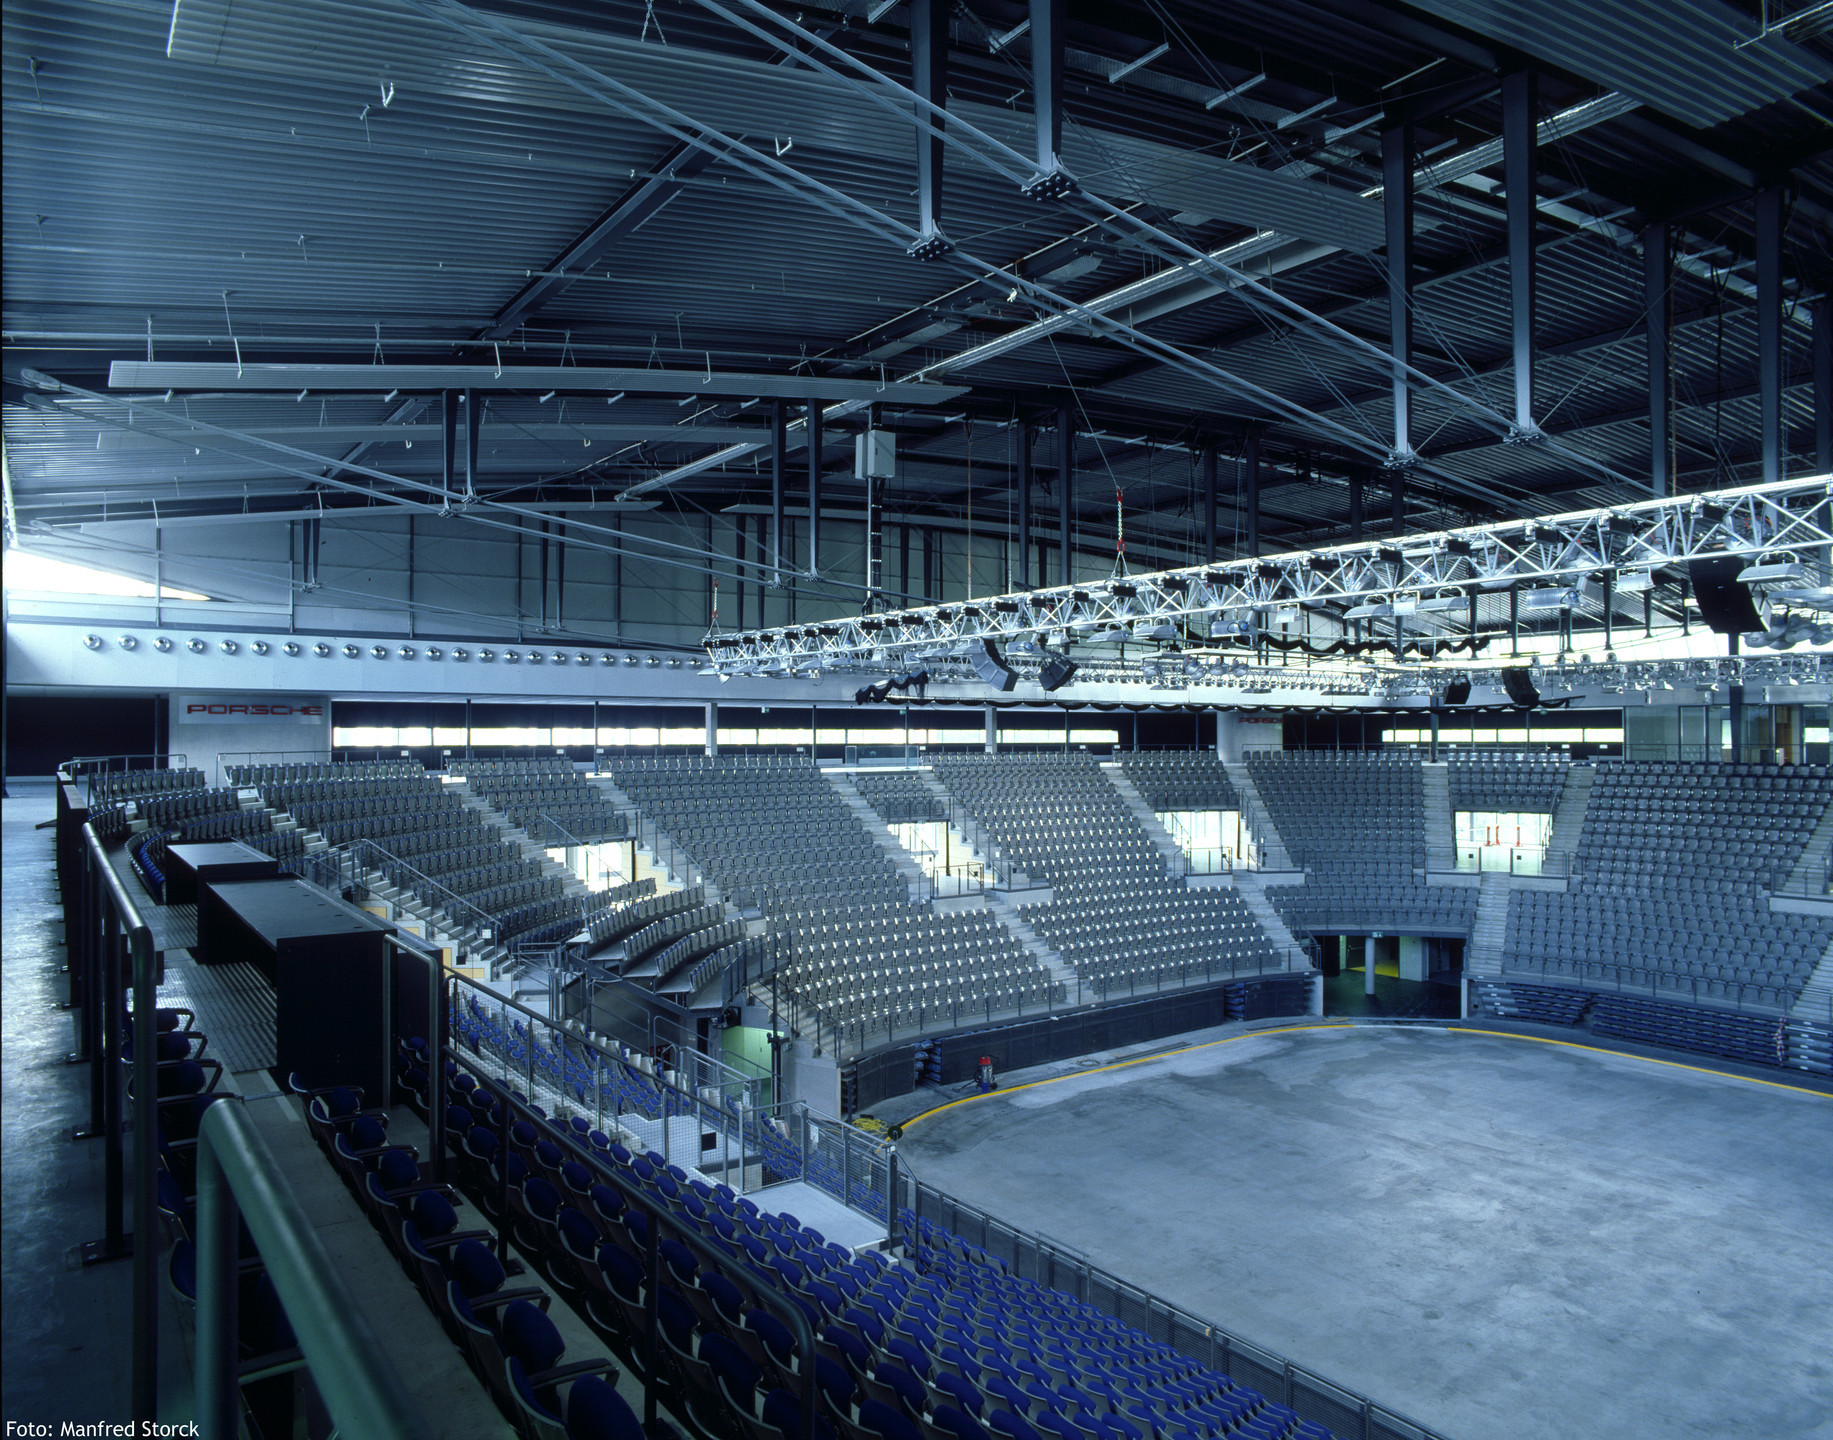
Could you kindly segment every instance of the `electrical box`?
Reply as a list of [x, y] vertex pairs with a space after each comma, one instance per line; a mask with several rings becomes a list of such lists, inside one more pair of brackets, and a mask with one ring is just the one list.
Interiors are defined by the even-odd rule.
[[889, 432], [872, 430], [857, 435], [855, 446], [855, 479], [889, 479], [895, 476], [895, 435]]

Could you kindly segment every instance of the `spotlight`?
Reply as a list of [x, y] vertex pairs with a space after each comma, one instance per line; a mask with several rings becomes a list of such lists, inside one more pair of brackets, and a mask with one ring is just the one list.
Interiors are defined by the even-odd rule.
[[226, 639], [219, 643], [219, 648], [224, 655], [233, 655], [237, 653], [239, 647], [234, 640]]
[[378, 660], [386, 659], [388, 652], [387, 647], [377, 644], [371, 647], [370, 652], [371, 656]]
[[485, 663], [493, 662], [497, 658], [496, 653], [492, 649], [486, 648], [481, 648], [479, 654], [480, 662]]
[[470, 657], [469, 651], [464, 647], [454, 647], [452, 657], [455, 662], [466, 662]]
[[201, 653], [205, 651], [207, 647], [206, 642], [200, 638], [194, 637], [187, 642], [187, 648], [193, 653]]
[[342, 648], [342, 652], [345, 657], [353, 659], [358, 658], [361, 654], [361, 650], [359, 646], [353, 643], [346, 643]]
[[117, 644], [125, 651], [132, 651], [137, 648], [138, 642], [136, 637], [130, 634], [125, 634], [118, 637]]
[[87, 648], [93, 651], [100, 651], [104, 646], [104, 640], [98, 635], [90, 634], [85, 637], [84, 643]]
[[519, 652], [513, 649], [507, 649], [504, 653], [504, 659], [506, 664], [514, 664], [519, 663], [521, 656]]
[[258, 656], [264, 656], [268, 654], [271, 647], [266, 641], [259, 640], [250, 643], [250, 648], [253, 653]]
[[331, 646], [324, 642], [319, 642], [314, 645], [314, 654], [320, 658], [326, 658], [330, 656], [332, 652]]
[[615, 666], [616, 662], [616, 657], [607, 652], [600, 655], [600, 664], [604, 666]]
[[400, 646], [397, 652], [400, 659], [405, 660], [411, 660], [415, 659], [417, 653], [415, 647], [405, 644]]
[[662, 662], [660, 657], [652, 654], [646, 658], [646, 666], [649, 668], [659, 668]]
[[427, 646], [425, 652], [425, 657], [430, 661], [437, 661], [441, 659], [443, 655], [442, 651], [439, 647], [433, 646]]
[[527, 658], [530, 664], [538, 664], [543, 663], [546, 658], [543, 653], [537, 650], [531, 650], [528, 654]]
[[636, 667], [639, 662], [636, 656], [627, 654], [623, 656], [623, 662], [626, 667]]
[[302, 653], [300, 645], [296, 642], [292, 641], [288, 641], [282, 647], [283, 653], [289, 657], [297, 657]]

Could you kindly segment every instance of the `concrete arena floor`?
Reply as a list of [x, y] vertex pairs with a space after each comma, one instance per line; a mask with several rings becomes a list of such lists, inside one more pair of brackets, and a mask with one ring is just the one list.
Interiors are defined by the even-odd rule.
[[899, 1150], [918, 1176], [996, 1215], [1087, 1250], [1093, 1263], [1460, 1440], [1587, 1436], [1785, 1440], [1833, 1433], [1833, 1099], [1606, 1053], [1440, 1030], [1358, 1027], [1251, 1036], [1106, 1073], [1081, 1076], [962, 1105], [913, 1124]]

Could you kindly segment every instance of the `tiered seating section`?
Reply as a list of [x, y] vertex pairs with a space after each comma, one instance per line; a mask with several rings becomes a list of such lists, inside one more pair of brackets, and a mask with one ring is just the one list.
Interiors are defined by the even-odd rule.
[[1598, 764], [1568, 892], [1512, 893], [1503, 969], [1673, 993], [1668, 998], [1784, 1008], [1792, 1005], [1833, 937], [1833, 924], [1821, 917], [1770, 911], [1767, 889], [1792, 868], [1833, 795], [1833, 780], [1822, 766], [1610, 761]]
[[862, 795], [887, 824], [940, 823], [946, 819], [946, 809], [918, 775], [905, 771], [882, 773], [861, 772], [854, 775], [854, 783]]
[[207, 787], [202, 769], [180, 767], [162, 770], [136, 770], [93, 773], [90, 778], [92, 806], [135, 799], [168, 792], [201, 790]]
[[907, 883], [851, 810], [808, 758], [771, 756], [663, 758], [612, 762], [615, 781], [737, 905], [758, 908], [790, 941], [791, 957], [778, 983], [857, 1044], [871, 1037], [1051, 999], [1051, 976], [986, 912], [939, 913], [910, 901]]
[[605, 794], [577, 773], [571, 760], [557, 756], [541, 758], [451, 761], [451, 772], [463, 775], [471, 789], [540, 841], [550, 839], [541, 824], [541, 817], [548, 817], [575, 839], [592, 843], [626, 836], [628, 823]]
[[1252, 752], [1247, 758], [1248, 769], [1289, 855], [1310, 873], [1305, 885], [1268, 888], [1268, 898], [1293, 926], [1326, 933], [1334, 926], [1399, 934], [1469, 934], [1475, 918], [1476, 890], [1425, 884], [1426, 847], [1423, 782], [1419, 756], [1411, 751], [1345, 752]]
[[[287, 811], [335, 845], [371, 839], [395, 858], [380, 867], [391, 882], [415, 893], [427, 905], [443, 911], [458, 935], [489, 927], [495, 943], [562, 938], [576, 933], [585, 923], [585, 904], [540, 865], [414, 761], [242, 767], [231, 772], [236, 783], [257, 785], [270, 806]], [[488, 927], [480, 927], [478, 911], [490, 918]]]
[[[487, 1062], [453, 1070], [434, 1092], [423, 1070], [408, 1073], [424, 1104], [447, 1105], [447, 1131], [462, 1160], [462, 1186], [489, 1214], [508, 1172], [511, 1234], [522, 1257], [572, 1303], [608, 1347], [635, 1367], [641, 1364], [650, 1301], [659, 1317], [657, 1383], [668, 1408], [704, 1439], [794, 1440], [802, 1380], [811, 1366], [819, 1408], [815, 1432], [829, 1440], [1205, 1440], [1226, 1435], [1252, 1440], [1328, 1440], [1329, 1432], [1083, 1301], [1008, 1272], [1002, 1262], [906, 1209], [899, 1214], [910, 1259], [902, 1264], [878, 1249], [850, 1252], [788, 1214], [774, 1214], [724, 1185], [613, 1140], [588, 1119], [515, 1107], [507, 1156], [500, 1145], [504, 1100], [493, 1072], [496, 1040], [479, 1037]], [[647, 1209], [665, 1214], [706, 1241], [722, 1259], [706, 1264], [661, 1228], [658, 1293], [646, 1290]], [[562, 1414], [569, 1399], [520, 1385], [499, 1353], [516, 1342], [508, 1324], [477, 1320], [499, 1347], [490, 1353], [525, 1413]], [[468, 1284], [459, 1254], [445, 1251], [424, 1273], [429, 1300], [441, 1294], [461, 1322]], [[769, 1290], [802, 1309], [817, 1340], [813, 1356], [800, 1352], [789, 1328], [758, 1301]], [[501, 1266], [478, 1265], [486, 1298], [501, 1288]], [[854, 1202], [883, 1216], [886, 1197], [876, 1190]], [[457, 1014], [459, 1030], [489, 1017], [466, 1004]], [[810, 1171], [805, 1178], [828, 1189], [835, 1178]], [[415, 1220], [411, 1205], [399, 1203], [402, 1229]]]
[[1015, 870], [1053, 887], [1051, 902], [1026, 908], [1025, 919], [1070, 964], [1096, 997], [1146, 984], [1183, 983], [1237, 972], [1282, 968], [1271, 942], [1242, 900], [1229, 889], [1192, 890], [1168, 876], [1164, 858], [1090, 755], [938, 756], [935, 771], [951, 793], [981, 822]]
[[1473, 748], [1452, 750], [1448, 756], [1448, 780], [1452, 811], [1457, 812], [1554, 814], [1570, 767], [1564, 757], [1553, 753]]
[[264, 808], [244, 808], [235, 788], [219, 788], [147, 795], [133, 802], [137, 816], [153, 828], [164, 831], [168, 840], [187, 842], [237, 840], [288, 863], [301, 859], [305, 852], [305, 836], [297, 829], [275, 831], [272, 814]]
[[1209, 751], [1132, 751], [1117, 754], [1123, 771], [1154, 813], [1241, 810], [1239, 796], [1220, 757]]

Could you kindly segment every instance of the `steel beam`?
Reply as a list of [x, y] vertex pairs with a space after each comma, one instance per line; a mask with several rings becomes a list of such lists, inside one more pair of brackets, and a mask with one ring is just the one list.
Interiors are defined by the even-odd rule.
[[823, 432], [823, 408], [819, 401], [811, 400], [806, 407], [805, 422], [806, 449], [808, 468], [809, 535], [808, 540], [808, 571], [812, 576], [819, 577], [819, 520], [821, 512], [821, 487], [824, 437]]
[[1535, 294], [1536, 290], [1534, 234], [1537, 216], [1535, 109], [1537, 93], [1535, 72], [1524, 68], [1504, 76], [1502, 84], [1506, 210], [1510, 279], [1511, 350], [1514, 385], [1514, 421], [1516, 433], [1523, 438], [1536, 433], [1533, 388]]
[[781, 400], [772, 401], [769, 426], [771, 439], [770, 470], [772, 511], [771, 516], [770, 565], [772, 586], [780, 586], [782, 582], [784, 517], [785, 513], [785, 474], [787, 459], [786, 428], [786, 408]]
[[[938, 111], [947, 108], [948, 26], [950, 7], [946, 0], [910, 0], [909, 24], [914, 92]], [[945, 146], [942, 132], [946, 122], [939, 113], [918, 114], [929, 123], [917, 127], [917, 184], [920, 239], [917, 246], [936, 242], [941, 230]]]
[[1663, 221], [1649, 224], [1643, 232], [1644, 274], [1644, 305], [1646, 314], [1648, 407], [1650, 428], [1650, 491], [1656, 497], [1667, 495], [1672, 488], [1671, 359], [1670, 334], [1671, 276], [1668, 227]]
[[1202, 454], [1202, 474], [1204, 502], [1203, 522], [1204, 534], [1204, 558], [1207, 563], [1214, 563], [1217, 557], [1217, 450], [1213, 443], [1204, 447]]
[[1036, 141], [1036, 161], [1039, 172], [1048, 175], [1060, 167], [1063, 112], [1062, 108], [1066, 30], [1066, 0], [1030, 0], [1029, 7]]
[[1782, 191], [1773, 185], [1759, 192], [1755, 198], [1756, 224], [1757, 335], [1762, 475], [1765, 483], [1774, 483], [1782, 478], [1784, 443], [1782, 428]]
[[1414, 214], [1412, 176], [1414, 168], [1414, 135], [1411, 123], [1403, 122], [1385, 129], [1381, 136], [1386, 227], [1386, 258], [1392, 376], [1393, 432], [1392, 463], [1403, 464], [1413, 457], [1410, 441], [1410, 392], [1407, 373], [1412, 363], [1412, 326], [1410, 277]]
[[1815, 454], [1815, 469], [1822, 474], [1833, 470], [1833, 297], [1823, 295], [1814, 307], [1812, 334]]
[[[1034, 432], [1030, 422], [1021, 420], [1016, 425], [1017, 456], [1015, 469], [1016, 505], [1016, 541], [1018, 556], [1018, 589], [1027, 590], [1032, 587], [1030, 556], [1031, 518], [1031, 496], [1034, 460]], [[1039, 584], [1045, 579], [1040, 573]]]
[[1257, 557], [1260, 553], [1260, 494], [1261, 470], [1258, 432], [1251, 429], [1245, 437], [1242, 462], [1243, 490], [1243, 513], [1245, 524], [1246, 554]]

